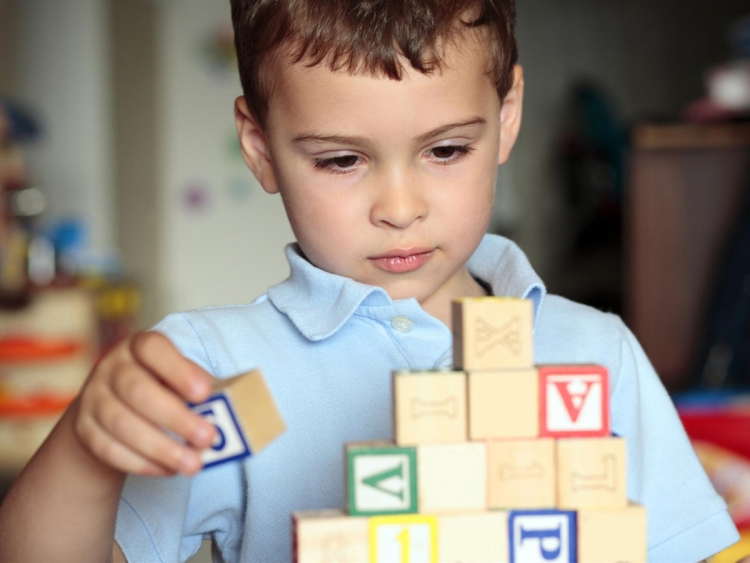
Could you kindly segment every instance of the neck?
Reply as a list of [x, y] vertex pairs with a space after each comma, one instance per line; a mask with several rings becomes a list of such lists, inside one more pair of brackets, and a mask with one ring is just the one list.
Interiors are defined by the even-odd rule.
[[462, 297], [479, 297], [488, 295], [484, 288], [473, 278], [466, 268], [464, 268], [456, 290], [447, 292], [441, 295], [434, 295], [419, 303], [424, 311], [441, 321], [452, 331], [451, 312], [452, 299]]

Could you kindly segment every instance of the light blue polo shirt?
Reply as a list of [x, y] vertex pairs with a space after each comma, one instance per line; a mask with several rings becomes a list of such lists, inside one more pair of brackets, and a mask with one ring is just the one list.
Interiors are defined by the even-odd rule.
[[[396, 369], [435, 369], [451, 366], [453, 336], [445, 325], [423, 311], [415, 299], [393, 301], [384, 290], [319, 270], [304, 258], [295, 244], [287, 248], [291, 276], [251, 304], [207, 308], [166, 317], [156, 328], [171, 339], [183, 354], [220, 378], [261, 367], [289, 430], [253, 458], [208, 469], [195, 477], [151, 478], [132, 476], [126, 482], [118, 512], [116, 539], [131, 563], [185, 561], [197, 551], [202, 539], [214, 538], [219, 562], [290, 562], [292, 511], [345, 507], [344, 442], [392, 439], [391, 372]], [[495, 295], [530, 298], [535, 304], [535, 363], [594, 363], [606, 366], [611, 374], [612, 431], [628, 440], [628, 497], [648, 507], [650, 562], [688, 563], [700, 561], [739, 539], [722, 499], [714, 491], [691, 448], [669, 398], [636, 339], [618, 317], [548, 294], [519, 247], [506, 239], [488, 234], [467, 265], [472, 274], [490, 285]]]

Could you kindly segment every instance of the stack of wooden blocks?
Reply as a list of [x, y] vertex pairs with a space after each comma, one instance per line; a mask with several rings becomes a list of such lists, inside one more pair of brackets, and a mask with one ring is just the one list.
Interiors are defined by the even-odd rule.
[[517, 562], [642, 563], [647, 560], [645, 508], [626, 501], [626, 446], [624, 440], [610, 435], [608, 375], [605, 368], [593, 365], [533, 366], [533, 304], [528, 300], [487, 297], [460, 299], [453, 303], [454, 371], [420, 372], [400, 371], [393, 374], [395, 442], [346, 444], [347, 512], [335, 510], [294, 513], [294, 560], [304, 563], [484, 563]]

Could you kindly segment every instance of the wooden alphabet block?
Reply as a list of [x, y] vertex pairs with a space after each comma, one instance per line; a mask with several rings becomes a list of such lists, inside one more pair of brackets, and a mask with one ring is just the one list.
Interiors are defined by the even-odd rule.
[[216, 427], [216, 436], [212, 446], [202, 451], [201, 456], [205, 468], [244, 458], [260, 451], [285, 430], [285, 424], [267, 387], [261, 371], [256, 369], [248, 373], [225, 379], [217, 379], [214, 383], [212, 396], [205, 402], [197, 405], [191, 405], [192, 410], [209, 420]]
[[509, 563], [508, 528], [508, 513], [501, 511], [443, 515], [438, 515], [439, 557], [440, 563]]
[[383, 516], [370, 518], [369, 530], [370, 534], [370, 563], [438, 563], [438, 526], [437, 517], [430, 515], [409, 515], [407, 516]]
[[608, 436], [610, 431], [608, 371], [605, 367], [592, 365], [576, 366], [539, 366], [541, 418], [541, 435], [553, 437], [585, 437]]
[[543, 561], [553, 563], [575, 563], [577, 555], [576, 534], [576, 511], [544, 510], [538, 511], [512, 511], [509, 515], [509, 529], [510, 559], [511, 563], [535, 563]]
[[535, 439], [490, 441], [488, 445], [488, 467], [489, 509], [516, 508], [530, 509], [543, 508], [555, 508], [557, 503], [556, 486], [557, 478], [555, 440], [548, 438]]
[[454, 364], [457, 369], [469, 370], [492, 369], [511, 369], [528, 368], [533, 366], [533, 304], [530, 300], [495, 297], [458, 298], [452, 302], [452, 324], [454, 339]]
[[320, 511], [297, 512], [293, 514], [293, 562], [298, 563], [365, 563], [369, 561], [368, 519], [361, 517], [349, 517], [341, 510], [324, 510]]
[[384, 442], [346, 444], [348, 510], [349, 514], [360, 516], [416, 513], [418, 509], [417, 500], [417, 455], [414, 447], [401, 447]]
[[645, 507], [635, 504], [631, 504], [625, 508], [613, 509], [586, 508], [578, 511], [578, 535], [579, 563], [647, 563], [647, 517]]
[[459, 443], [417, 446], [417, 458], [419, 513], [427, 513], [487, 510], [487, 453], [485, 443]]
[[607, 507], [614, 508], [623, 508], [627, 505], [626, 490], [626, 445], [624, 439], [613, 437], [606, 438], [581, 438], [561, 439], [557, 441], [558, 479], [558, 507], [563, 508]]
[[462, 372], [420, 372], [398, 371], [393, 374], [394, 398], [394, 425], [397, 445], [415, 445], [435, 443], [446, 443], [467, 441], [467, 389], [466, 374]]
[[469, 435], [471, 440], [482, 440], [498, 438], [533, 438], [539, 436], [539, 383], [537, 370], [533, 368], [513, 371], [471, 371], [468, 375], [469, 407]]

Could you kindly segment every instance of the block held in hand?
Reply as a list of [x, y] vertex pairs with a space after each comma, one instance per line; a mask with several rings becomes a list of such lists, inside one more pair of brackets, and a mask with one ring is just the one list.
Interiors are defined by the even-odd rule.
[[190, 406], [195, 412], [208, 419], [216, 427], [216, 435], [213, 445], [200, 453], [205, 468], [241, 459], [257, 453], [286, 430], [284, 422], [267, 387], [261, 371], [256, 370], [230, 378], [215, 381], [212, 395], [206, 402]]

